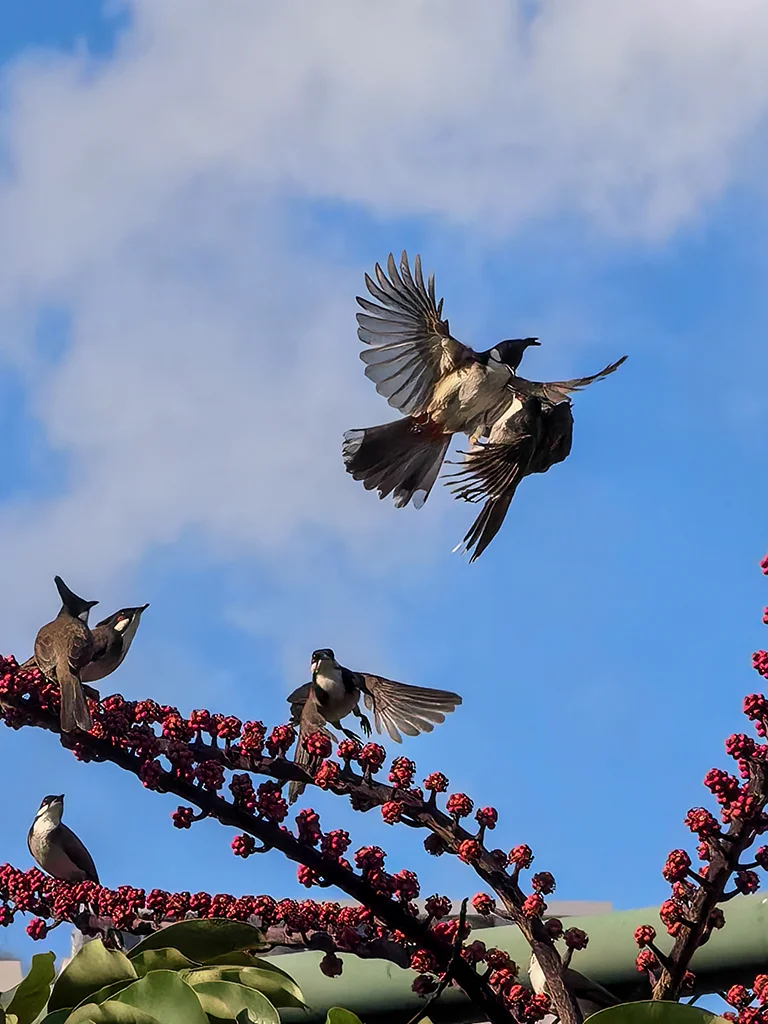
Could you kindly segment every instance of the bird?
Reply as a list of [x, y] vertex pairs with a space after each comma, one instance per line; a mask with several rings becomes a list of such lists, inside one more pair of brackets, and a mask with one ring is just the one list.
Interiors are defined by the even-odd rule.
[[497, 419], [522, 398], [539, 397], [553, 403], [616, 370], [626, 357], [588, 377], [556, 382], [531, 382], [516, 373], [527, 349], [541, 343], [536, 337], [504, 340], [486, 351], [476, 351], [451, 336], [448, 319], [442, 319], [443, 299], [437, 301], [433, 274], [424, 282], [420, 255], [415, 257], [413, 274], [404, 250], [398, 268], [391, 253], [387, 259], [387, 273], [376, 263], [375, 279], [365, 274], [366, 288], [375, 302], [358, 296], [358, 338], [368, 347], [359, 353], [369, 377], [390, 405], [405, 415], [403, 419], [377, 426], [346, 431], [343, 438], [342, 455], [346, 471], [369, 490], [378, 489], [380, 499], [392, 494], [395, 507], [423, 507], [436, 481], [454, 433], [466, 433], [473, 443], [488, 433]]
[[[308, 768], [313, 764], [312, 755], [304, 748], [303, 739], [314, 732], [321, 732], [335, 739], [325, 726], [330, 724], [350, 738], [360, 740], [358, 736], [340, 723], [351, 713], [357, 717], [366, 736], [371, 736], [371, 723], [360, 710], [359, 701], [362, 694], [366, 709], [372, 711], [377, 733], [386, 731], [395, 742], [402, 742], [401, 733], [411, 736], [430, 731], [462, 702], [462, 698], [454, 692], [408, 685], [370, 674], [351, 671], [338, 662], [332, 648], [314, 650], [310, 663], [311, 681], [294, 690], [287, 699], [291, 705], [292, 723], [299, 728], [294, 762]], [[291, 782], [289, 789], [289, 803], [293, 803], [304, 790], [304, 783]]]
[[27, 836], [27, 845], [32, 856], [40, 868], [57, 880], [73, 883], [89, 880], [98, 884], [99, 878], [92, 857], [80, 839], [62, 822], [64, 794], [44, 796]]
[[149, 607], [148, 603], [142, 606], [120, 609], [94, 626], [91, 631], [93, 639], [93, 648], [90, 659], [81, 669], [80, 678], [82, 682], [93, 682], [103, 679], [118, 668], [126, 656], [139, 626], [143, 612]]
[[99, 601], [86, 601], [73, 593], [59, 576], [55, 576], [54, 581], [62, 601], [62, 606], [55, 620], [41, 627], [35, 639], [34, 656], [40, 671], [50, 680], [58, 683], [61, 695], [61, 706], [60, 719], [62, 732], [70, 732], [77, 728], [87, 731], [91, 728], [92, 722], [81, 684], [80, 671], [90, 661], [93, 650], [93, 638], [88, 625], [89, 612]]
[[521, 480], [528, 475], [545, 472], [554, 465], [565, 460], [571, 452], [573, 429], [572, 405], [568, 399], [553, 405], [537, 397], [525, 398], [519, 407], [511, 406], [508, 414], [495, 422], [486, 443], [480, 443], [466, 453], [461, 469], [445, 481], [457, 498], [473, 503], [485, 499], [482, 509], [462, 541], [454, 550], [472, 551], [470, 563], [480, 557], [500, 529]]
[[[565, 967], [563, 971], [563, 980], [566, 988], [577, 1001], [583, 1020], [599, 1010], [612, 1006], [618, 1005], [620, 1001], [601, 985], [569, 967]], [[536, 994], [541, 994], [547, 991], [546, 980], [542, 969], [535, 954], [531, 953], [528, 970], [531, 986]]]

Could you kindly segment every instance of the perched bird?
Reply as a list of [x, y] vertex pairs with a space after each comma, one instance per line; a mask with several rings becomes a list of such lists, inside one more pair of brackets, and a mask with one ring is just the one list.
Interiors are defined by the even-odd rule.
[[36, 637], [34, 651], [35, 660], [41, 672], [49, 679], [58, 683], [61, 694], [61, 707], [60, 718], [62, 731], [69, 732], [77, 728], [87, 731], [92, 727], [92, 723], [83, 692], [80, 676], [81, 669], [90, 661], [93, 650], [93, 638], [88, 625], [89, 610], [99, 601], [86, 601], [74, 594], [57, 575], [54, 580], [62, 601], [62, 606], [56, 618], [41, 628]]
[[511, 407], [509, 413], [494, 424], [487, 442], [479, 444], [466, 453], [462, 468], [445, 482], [457, 497], [469, 502], [485, 500], [482, 510], [456, 550], [462, 547], [468, 552], [474, 548], [470, 563], [480, 556], [496, 535], [502, 524], [520, 482], [527, 475], [546, 472], [550, 467], [565, 460], [570, 453], [572, 444], [573, 418], [569, 399], [553, 406], [537, 397], [526, 398], [519, 408]]
[[93, 682], [103, 679], [117, 669], [126, 656], [139, 626], [142, 614], [150, 605], [146, 604], [139, 607], [121, 609], [92, 627], [93, 648], [90, 660], [81, 668], [80, 677], [82, 682]]
[[[602, 1009], [619, 1004], [620, 1001], [605, 988], [573, 969], [566, 967], [563, 972], [563, 978], [566, 988], [576, 999], [584, 1019]], [[534, 953], [532, 953], [528, 969], [531, 986], [536, 994], [541, 994], [547, 991], [544, 973]]]
[[99, 879], [94, 863], [88, 851], [80, 840], [62, 821], [64, 795], [44, 796], [27, 836], [27, 842], [31, 855], [40, 867], [55, 879], [71, 883], [89, 880], [98, 883]]
[[[371, 735], [371, 723], [358, 707], [361, 694], [366, 708], [372, 711], [377, 732], [386, 731], [395, 742], [401, 742], [401, 732], [410, 737], [430, 731], [462, 702], [461, 696], [448, 691], [412, 686], [365, 673], [354, 672], [340, 665], [331, 649], [319, 649], [313, 653], [310, 666], [311, 681], [298, 688], [287, 698], [291, 706], [293, 723], [299, 726], [295, 762], [310, 769], [313, 763], [312, 755], [305, 749], [303, 739], [317, 731], [333, 736], [325, 727], [330, 724], [351, 738], [360, 739], [340, 723], [350, 713], [360, 719], [361, 727], [366, 735]], [[293, 803], [304, 790], [304, 784], [292, 782], [289, 787], [289, 802]]]
[[530, 382], [516, 374], [527, 347], [540, 344], [537, 338], [505, 340], [487, 351], [477, 352], [451, 336], [448, 320], [442, 318], [443, 299], [436, 301], [433, 275], [424, 285], [420, 256], [415, 258], [413, 275], [404, 251], [398, 269], [391, 253], [387, 262], [387, 273], [376, 263], [376, 282], [366, 273], [366, 287], [376, 303], [358, 296], [357, 301], [365, 312], [357, 314], [359, 339], [370, 347], [359, 353], [376, 388], [406, 418], [376, 427], [346, 431], [342, 451], [346, 470], [367, 489], [377, 489], [381, 499], [392, 493], [396, 507], [403, 507], [412, 501], [417, 508], [424, 504], [436, 480], [454, 433], [466, 433], [474, 442], [488, 433], [496, 421], [519, 398], [538, 397], [554, 403], [615, 370], [623, 359], [588, 377], [552, 383]]

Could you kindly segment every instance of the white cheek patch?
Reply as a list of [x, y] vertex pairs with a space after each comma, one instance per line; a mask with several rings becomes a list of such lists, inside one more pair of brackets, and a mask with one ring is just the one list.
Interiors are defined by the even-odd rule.
[[89, 615], [89, 609], [86, 609], [77, 616], [83, 623], [87, 624]]
[[131, 619], [125, 618], [118, 620], [114, 627], [115, 631], [120, 632], [124, 631], [129, 624], [130, 620]]

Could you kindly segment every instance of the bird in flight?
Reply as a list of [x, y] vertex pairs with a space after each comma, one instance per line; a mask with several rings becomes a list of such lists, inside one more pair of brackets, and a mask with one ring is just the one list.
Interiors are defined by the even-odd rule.
[[537, 338], [508, 339], [485, 351], [476, 351], [451, 336], [448, 320], [443, 318], [443, 299], [437, 301], [433, 274], [424, 282], [420, 257], [416, 256], [412, 274], [406, 252], [402, 253], [399, 269], [390, 253], [386, 272], [376, 263], [375, 280], [366, 274], [366, 287], [373, 300], [358, 297], [358, 337], [368, 347], [360, 353], [368, 376], [393, 408], [404, 414], [404, 418], [378, 426], [345, 432], [342, 452], [346, 470], [368, 490], [377, 489], [381, 498], [392, 494], [396, 507], [423, 505], [435, 483], [454, 433], [466, 433], [473, 443], [489, 435], [495, 423], [528, 398], [536, 398], [552, 406], [567, 400], [569, 395], [614, 372], [626, 357], [587, 377], [555, 382], [534, 382], [521, 377], [517, 372], [527, 348], [540, 343]]
[[487, 442], [479, 444], [466, 453], [462, 468], [445, 481], [456, 497], [472, 503], [485, 499], [482, 510], [457, 548], [472, 553], [469, 562], [473, 562], [481, 555], [499, 531], [520, 482], [525, 476], [545, 472], [554, 465], [565, 460], [570, 453], [572, 444], [573, 420], [570, 401], [566, 400], [553, 405], [536, 397], [529, 397], [518, 408], [512, 406], [509, 413], [493, 425]]
[[[311, 771], [314, 767], [312, 755], [306, 750], [303, 740], [314, 732], [322, 732], [334, 739], [326, 725], [332, 725], [350, 738], [359, 739], [352, 731], [341, 725], [342, 720], [352, 713], [357, 717], [366, 736], [371, 735], [371, 723], [358, 707], [361, 695], [367, 709], [373, 713], [374, 725], [378, 734], [386, 731], [395, 742], [401, 742], [401, 733], [411, 736], [430, 731], [462, 702], [462, 697], [452, 692], [404, 684], [366, 673], [352, 671], [339, 664], [332, 649], [320, 649], [313, 652], [310, 665], [311, 681], [296, 689], [287, 699], [291, 706], [293, 724], [299, 727], [294, 761]], [[304, 783], [290, 782], [288, 802], [293, 803], [304, 790]]]

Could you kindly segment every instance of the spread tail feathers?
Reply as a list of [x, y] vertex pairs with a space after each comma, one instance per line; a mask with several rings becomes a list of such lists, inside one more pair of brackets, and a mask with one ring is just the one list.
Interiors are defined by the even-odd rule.
[[386, 424], [360, 430], [352, 430], [345, 433], [342, 451], [345, 467], [354, 479], [362, 481], [366, 490], [378, 489], [381, 499], [392, 493], [396, 508], [405, 507], [411, 500], [417, 509], [424, 504], [436, 480], [452, 437], [434, 426], [417, 424], [413, 418], [409, 417]]
[[78, 728], [84, 731], [89, 731], [92, 726], [92, 720], [86, 702], [81, 683], [70, 671], [57, 667], [57, 678], [60, 688], [61, 700], [60, 723], [63, 732], [71, 732]]

